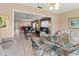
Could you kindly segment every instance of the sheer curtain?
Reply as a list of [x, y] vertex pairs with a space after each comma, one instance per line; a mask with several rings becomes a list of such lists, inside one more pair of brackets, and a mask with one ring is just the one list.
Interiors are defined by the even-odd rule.
[[71, 33], [71, 40], [74, 44], [78, 44], [79, 42], [79, 31], [75, 30], [72, 30]]

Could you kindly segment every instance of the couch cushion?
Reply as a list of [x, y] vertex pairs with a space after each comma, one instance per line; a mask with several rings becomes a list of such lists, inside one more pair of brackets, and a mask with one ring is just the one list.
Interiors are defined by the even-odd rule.
[[14, 38], [13, 38], [6, 38], [2, 39], [2, 48], [5, 49], [10, 48], [13, 44], [14, 46], [15, 40]]

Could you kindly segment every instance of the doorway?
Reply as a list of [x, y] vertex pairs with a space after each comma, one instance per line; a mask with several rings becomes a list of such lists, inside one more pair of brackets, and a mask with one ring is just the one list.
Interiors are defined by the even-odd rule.
[[[41, 30], [42, 32], [42, 28], [45, 27], [46, 27], [46, 28], [50, 26], [47, 25], [50, 25], [55, 24], [51, 21], [53, 21], [53, 18], [52, 17], [39, 14], [30, 13], [25, 11], [14, 10], [13, 12], [13, 16], [14, 26], [13, 24], [14, 28], [14, 35], [16, 40], [19, 47], [23, 47], [18, 49], [21, 49], [25, 52], [23, 53], [28, 53], [26, 52], [30, 53], [31, 50], [31, 55], [33, 51], [32, 46], [32, 41], [31, 40], [27, 40], [23, 37], [26, 37], [24, 35], [24, 31], [21, 29], [27, 26], [32, 27], [33, 27], [34, 31], [36, 31], [38, 36], [39, 32], [38, 34], [39, 31], [41, 26]], [[49, 29], [50, 29], [50, 32], [52, 32], [52, 29], [50, 28], [53, 28], [51, 25]], [[51, 19], [51, 20], [50, 21], [50, 19]], [[46, 24], [45, 25], [45, 23], [46, 23]], [[50, 24], [48, 24], [48, 23], [49, 23]], [[28, 47], [28, 45], [29, 45], [29, 46]], [[30, 48], [29, 49], [29, 47], [30, 47]]]
[[[16, 26], [20, 26], [18, 25], [18, 21], [23, 21], [26, 22], [26, 21], [30, 21], [30, 22], [32, 21], [32, 22], [37, 20], [43, 19], [44, 17], [48, 17], [51, 18], [51, 21], [50, 22], [51, 22], [51, 26], [53, 22], [53, 25], [54, 25], [54, 21], [52, 22], [52, 20], [54, 20], [54, 17], [51, 16], [42, 15], [42, 14], [35, 14], [36, 13], [26, 12], [26, 11], [22, 11], [22, 10], [13, 10], [14, 18], [13, 19], [14, 19], [14, 33], [15, 33], [15, 31], [19, 32], [18, 28], [19, 29], [19, 27]], [[54, 31], [54, 26], [52, 27], [50, 26], [51, 27], [50, 30], [51, 32]], [[44, 22], [41, 23], [43, 24]], [[53, 30], [51, 28], [53, 28]], [[38, 26], [38, 23], [37, 26]], [[48, 23], [48, 22], [47, 22]], [[16, 23], [16, 24], [15, 24]], [[32, 24], [33, 25], [33, 24]], [[50, 24], [49, 24], [50, 25]], [[14, 34], [15, 35], [15, 34]]]

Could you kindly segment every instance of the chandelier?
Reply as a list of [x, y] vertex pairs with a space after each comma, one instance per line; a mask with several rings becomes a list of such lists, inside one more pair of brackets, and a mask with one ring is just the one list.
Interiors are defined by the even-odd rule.
[[49, 6], [50, 11], [51, 10], [55, 9], [53, 10], [58, 10], [60, 8], [60, 4], [58, 3], [50, 3]]

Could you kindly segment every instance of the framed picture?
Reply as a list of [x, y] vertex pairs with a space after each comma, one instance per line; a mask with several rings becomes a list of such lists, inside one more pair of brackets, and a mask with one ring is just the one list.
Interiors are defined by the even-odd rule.
[[0, 29], [1, 29], [3, 30], [8, 29], [8, 16], [4, 16], [0, 15]]
[[75, 29], [79, 28], [79, 17], [75, 18], [70, 18], [69, 21], [69, 28], [77, 28]]

